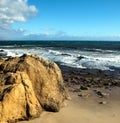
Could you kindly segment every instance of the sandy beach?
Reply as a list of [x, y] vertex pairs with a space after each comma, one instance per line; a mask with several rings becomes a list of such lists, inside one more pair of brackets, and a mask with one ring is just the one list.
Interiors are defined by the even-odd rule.
[[[101, 78], [100, 80], [102, 81], [101, 84], [98, 83], [100, 82], [93, 81], [93, 83], [85, 84], [87, 79], [88, 83], [91, 75], [90, 73], [81, 72], [81, 74], [82, 75], [77, 75], [79, 74], [78, 69], [73, 71], [73, 69], [67, 69], [62, 66], [62, 70], [66, 86], [71, 97], [71, 100], [66, 101], [66, 103], [67, 105], [60, 110], [61, 111], [57, 113], [47, 112], [43, 112], [43, 114], [39, 118], [28, 121], [21, 121], [21, 123], [75, 123], [107, 123], [105, 122], [114, 123], [119, 123], [120, 121], [120, 116], [119, 118], [120, 110], [120, 94], [119, 79], [117, 79], [113, 77], [111, 80], [113, 82], [117, 82], [112, 84], [109, 83], [111, 77], [109, 75], [105, 75], [105, 73], [104, 72], [100, 72], [99, 77], [102, 77]], [[85, 78], [84, 83], [81, 83], [81, 81], [80, 80], [83, 80], [80, 77], [81, 76]], [[93, 78], [96, 80], [95, 74], [92, 74], [92, 76], [95, 75]], [[105, 84], [103, 81], [105, 81], [106, 79], [106, 83], [108, 83], [110, 84]], [[78, 83], [76, 82], [78, 82], [80, 81], [80, 83]], [[94, 73], [93, 70], [92, 73]], [[103, 77], [100, 76], [105, 76]], [[69, 78], [69, 83], [68, 81]]]
[[[73, 100], [67, 101], [67, 106], [61, 109], [60, 112], [56, 113], [45, 112], [39, 117], [41, 118], [33, 119], [35, 120], [20, 122], [23, 123], [75, 123], [81, 123], [79, 122], [86, 123], [107, 123], [105, 122], [114, 123], [119, 123], [120, 119], [119, 115], [120, 113], [120, 106], [119, 108], [120, 101], [120, 97], [119, 100], [115, 99], [114, 100], [104, 99], [107, 100], [107, 104], [99, 104], [99, 99], [96, 97], [95, 96], [86, 98], [81, 98], [75, 94], [71, 93], [70, 94]], [[120, 88], [119, 91], [120, 93]]]

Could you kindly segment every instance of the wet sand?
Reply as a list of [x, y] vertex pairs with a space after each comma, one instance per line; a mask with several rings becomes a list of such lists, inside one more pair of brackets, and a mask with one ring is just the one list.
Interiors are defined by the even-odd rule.
[[62, 70], [63, 75], [65, 82], [66, 87], [71, 97], [71, 100], [66, 101], [67, 105], [60, 110], [61, 111], [57, 113], [47, 112], [43, 112], [43, 114], [38, 118], [33, 120], [27, 121], [23, 121], [20, 123], [75, 123], [108, 123], [119, 123], [120, 121], [120, 115], [119, 117], [120, 111], [120, 77], [106, 71], [96, 70], [81, 70], [70, 68], [63, 66], [59, 66]]

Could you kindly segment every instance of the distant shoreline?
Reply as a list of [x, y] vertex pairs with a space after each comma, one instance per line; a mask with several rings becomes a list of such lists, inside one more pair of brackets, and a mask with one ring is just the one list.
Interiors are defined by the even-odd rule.
[[39, 42], [44, 41], [50, 42], [54, 42], [58, 41], [56, 42], [60, 41], [64, 41], [69, 42], [67, 41], [71, 42], [73, 41], [76, 42], [120, 42], [120, 40], [91, 40], [93, 39], [89, 40], [54, 40], [56, 39], [50, 40], [51, 39], [45, 40], [30, 40], [32, 39], [23, 40], [25, 39], [21, 40], [17, 40], [13, 39], [15, 40], [0, 40], [2, 42], [6, 41], [5, 42], [18, 41], [18, 42], [21, 41], [32, 41], [37, 42], [35, 41]]

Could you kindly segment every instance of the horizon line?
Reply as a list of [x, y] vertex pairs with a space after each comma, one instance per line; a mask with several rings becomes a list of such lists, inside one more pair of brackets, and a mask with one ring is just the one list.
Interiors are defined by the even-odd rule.
[[41, 40], [35, 39], [37, 40], [29, 39], [30, 40], [26, 39], [28, 40], [24, 39], [19, 40], [17, 39], [18, 40], [12, 39], [14, 40], [9, 39], [11, 40], [0, 40], [1, 42], [8, 41], [91, 41], [102, 42], [100, 41], [107, 42], [120, 42], [120, 40], [90, 40], [92, 39], [88, 40], [80, 40], [74, 39], [76, 40], [71, 39], [73, 40], [69, 39], [64, 39], [66, 40], [60, 39], [56, 39], [48, 40], [50, 39], [43, 40], [39, 39]]

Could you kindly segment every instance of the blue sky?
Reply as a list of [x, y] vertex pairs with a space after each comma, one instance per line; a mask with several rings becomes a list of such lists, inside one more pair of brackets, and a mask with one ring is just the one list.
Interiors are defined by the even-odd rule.
[[54, 39], [63, 40], [96, 40], [120, 40], [120, 0], [13, 0], [12, 4], [11, 5], [10, 0], [1, 0], [0, 7], [0, 40], [7, 39], [15, 40], [19, 39], [26, 40], [26, 39], [35, 40], [50, 40]]

